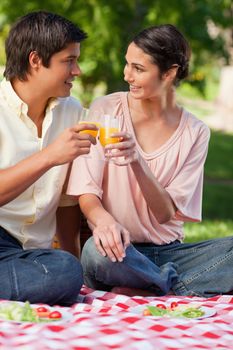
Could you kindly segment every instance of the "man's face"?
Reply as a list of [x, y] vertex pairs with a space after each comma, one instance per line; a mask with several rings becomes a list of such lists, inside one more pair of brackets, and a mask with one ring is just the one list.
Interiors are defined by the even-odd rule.
[[47, 98], [56, 97], [66, 97], [70, 95], [70, 91], [72, 87], [72, 81], [82, 73], [77, 62], [80, 55], [80, 43], [71, 43], [63, 50], [55, 54], [51, 57], [49, 67], [44, 67], [42, 64], [37, 75], [37, 82], [38, 86]]

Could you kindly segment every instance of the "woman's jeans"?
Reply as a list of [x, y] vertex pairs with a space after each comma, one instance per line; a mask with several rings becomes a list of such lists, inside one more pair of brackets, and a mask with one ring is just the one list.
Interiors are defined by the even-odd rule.
[[164, 295], [170, 290], [177, 295], [194, 295], [198, 296], [209, 297], [220, 294], [226, 294], [233, 290], [233, 237], [211, 240], [195, 243], [181, 243], [177, 241], [168, 245], [140, 244], [131, 244], [126, 250], [126, 256], [122, 262], [117, 262], [113, 263], [108, 257], [104, 257], [96, 250], [92, 236], [86, 243], [83, 250], [81, 260], [84, 272], [84, 283], [90, 287], [105, 290], [109, 290], [114, 286], [120, 286], [150, 290], [158, 295]]
[[55, 304], [66, 305], [70, 305], [77, 302], [79, 292], [83, 282], [83, 278], [82, 269], [78, 259], [69, 253], [58, 249], [36, 249], [24, 250], [18, 241], [11, 236], [0, 226], [0, 299], [23, 301], [27, 300], [32, 303], [46, 303], [51, 305]]

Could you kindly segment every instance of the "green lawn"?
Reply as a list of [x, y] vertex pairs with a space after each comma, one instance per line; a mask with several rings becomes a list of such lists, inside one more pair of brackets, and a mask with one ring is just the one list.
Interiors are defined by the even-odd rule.
[[200, 223], [189, 223], [185, 224], [185, 236], [186, 234], [185, 242], [194, 242], [198, 241], [224, 237], [233, 235], [233, 220], [204, 220]]
[[186, 223], [185, 228], [186, 242], [192, 242], [201, 240], [228, 236], [233, 235], [233, 135], [228, 133], [212, 131], [208, 155], [205, 167], [205, 176], [203, 196], [203, 221], [200, 223]]
[[214, 179], [232, 180], [233, 184], [233, 134], [214, 131], [212, 131], [211, 136], [208, 155], [205, 168], [205, 174], [207, 178]]

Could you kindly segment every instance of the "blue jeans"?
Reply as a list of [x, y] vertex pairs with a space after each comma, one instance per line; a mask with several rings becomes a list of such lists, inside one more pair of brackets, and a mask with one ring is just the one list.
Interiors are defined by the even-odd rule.
[[126, 258], [121, 262], [112, 263], [110, 259], [99, 254], [95, 247], [92, 236], [86, 243], [83, 249], [81, 260], [84, 272], [84, 282], [87, 286], [104, 290], [109, 290], [114, 286], [120, 286], [150, 290], [158, 293], [158, 295], [163, 295], [167, 293], [170, 288], [175, 295], [193, 295], [207, 297], [222, 294], [226, 294], [233, 290], [233, 237], [211, 240], [195, 243], [181, 243], [177, 241], [170, 244], [161, 246], [150, 244], [131, 244], [126, 251]]
[[79, 292], [83, 282], [83, 275], [81, 266], [77, 258], [65, 251], [52, 249], [36, 249], [24, 250], [19, 242], [5, 231], [1, 226], [0, 228], [0, 298], [10, 300], [23, 301], [27, 300], [32, 303], [46, 303], [51, 305], [55, 304], [64, 305], [71, 305], [77, 301]]

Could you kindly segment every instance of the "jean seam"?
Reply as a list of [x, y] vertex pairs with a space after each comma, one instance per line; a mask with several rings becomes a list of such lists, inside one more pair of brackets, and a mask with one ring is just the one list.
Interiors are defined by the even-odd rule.
[[[9, 276], [11, 276], [12, 293], [12, 299], [18, 299], [19, 294], [19, 290], [17, 282], [17, 275], [15, 269], [15, 267], [13, 262], [12, 260], [8, 266], [8, 270]], [[9, 267], [9, 266], [11, 263], [12, 267], [12, 271]]]
[[209, 272], [215, 268], [223, 263], [230, 258], [231, 258], [233, 252], [230, 252], [230, 253], [226, 255], [222, 258], [207, 268], [206, 268], [203, 270], [199, 272], [194, 275], [193, 276], [193, 277], [188, 279], [187, 281], [186, 279], [185, 283], [189, 284], [190, 283], [204, 273]]

